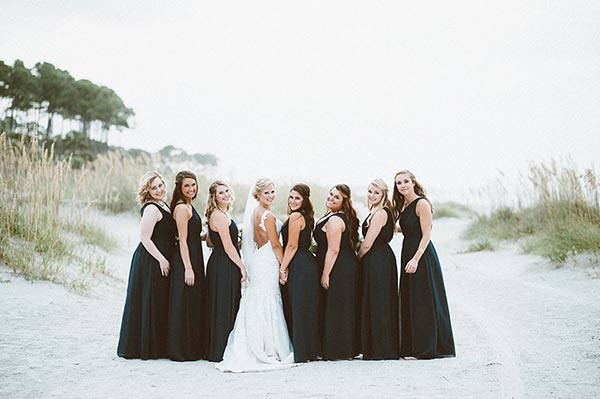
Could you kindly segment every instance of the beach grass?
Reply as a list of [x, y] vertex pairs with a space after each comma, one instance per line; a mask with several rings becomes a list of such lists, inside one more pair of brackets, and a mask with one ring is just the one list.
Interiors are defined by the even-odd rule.
[[495, 245], [494, 245], [492, 240], [489, 238], [485, 237], [483, 238], [479, 238], [471, 242], [465, 251], [466, 252], [492, 251], [496, 249]]
[[[520, 205], [513, 207], [502, 207], [495, 209], [488, 214], [478, 216], [468, 228], [465, 234], [466, 238], [479, 243], [489, 241], [491, 247], [504, 240], [520, 240], [524, 252], [540, 255], [558, 264], [563, 264], [568, 258], [582, 254], [595, 255], [600, 253], [600, 195], [597, 174], [592, 168], [580, 170], [571, 162], [560, 165], [554, 160], [548, 163], [532, 164], [519, 189]], [[473, 244], [476, 249], [478, 245]]]
[[475, 215], [475, 213], [472, 209], [465, 205], [460, 204], [452, 201], [442, 202], [434, 204], [434, 210], [433, 217], [434, 219], [449, 218], [455, 218], [459, 219], [463, 218], [467, 218]]
[[[60, 160], [55, 158], [53, 149], [38, 143], [37, 138], [23, 136], [20, 142], [13, 143], [2, 133], [0, 141], [0, 259], [15, 272], [31, 280], [39, 279], [62, 283], [78, 291], [88, 286], [80, 282], [80, 276], [69, 271], [65, 265], [85, 263], [78, 256], [81, 245], [95, 245], [107, 251], [114, 249], [117, 243], [102, 230], [89, 224], [85, 211], [90, 205], [77, 197], [77, 184], [81, 184], [85, 178], [80, 171], [72, 168], [68, 159]], [[92, 267], [99, 272], [106, 273], [106, 265], [92, 262]]]
[[99, 154], [93, 162], [85, 164], [77, 175], [77, 179], [73, 191], [74, 196], [86, 203], [92, 205], [96, 208], [106, 212], [117, 213], [136, 210], [137, 206], [135, 199], [139, 178], [149, 170], [158, 169], [157, 161], [143, 154], [134, 156], [114, 151]]
[[[9, 266], [14, 272], [32, 280], [46, 280], [60, 283], [78, 292], [85, 292], [94, 284], [93, 277], [99, 275], [113, 275], [103, 255], [116, 249], [119, 243], [102, 229], [95, 225], [89, 211], [95, 209], [110, 213], [130, 212], [138, 209], [135, 198], [139, 177], [149, 170], [160, 170], [166, 180], [169, 196], [173, 189], [174, 171], [159, 158], [142, 154], [136, 156], [117, 151], [99, 154], [95, 160], [74, 169], [71, 158], [57, 159], [52, 148], [39, 142], [36, 135], [22, 135], [15, 141], [3, 133], [0, 137], [0, 261]], [[273, 211], [280, 217], [286, 216], [288, 190], [293, 185], [276, 181], [278, 193]], [[234, 216], [239, 219], [244, 209], [250, 184], [233, 182], [232, 186], [237, 198], [234, 208]], [[328, 189], [312, 183], [312, 197], [317, 217], [326, 211], [324, 204]], [[206, 204], [207, 189], [211, 179], [201, 172], [198, 176], [200, 190], [195, 205], [201, 212]]]

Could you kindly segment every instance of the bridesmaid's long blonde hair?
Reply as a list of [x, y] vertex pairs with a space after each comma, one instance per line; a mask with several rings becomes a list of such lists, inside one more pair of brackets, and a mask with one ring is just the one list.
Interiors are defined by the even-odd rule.
[[[392, 204], [389, 198], [389, 190], [387, 185], [384, 180], [376, 178], [370, 184], [381, 190], [383, 195], [381, 201], [377, 204], [374, 205], [370, 204], [367, 197], [367, 205], [372, 216], [376, 211], [387, 208], [393, 213], [393, 209]], [[368, 224], [370, 224], [370, 220], [369, 218]]]
[[213, 212], [218, 208], [216, 200], [216, 194], [218, 186], [223, 186], [227, 187], [230, 191], [230, 193], [232, 200], [227, 206], [226, 212], [230, 212], [233, 207], [233, 202], [235, 199], [233, 191], [231, 187], [226, 183], [220, 180], [214, 180], [210, 185], [208, 190], [209, 194], [207, 200], [207, 204], [206, 208], [205, 215], [208, 221]]
[[165, 184], [164, 178], [156, 171], [148, 171], [140, 178], [139, 183], [138, 189], [136, 195], [136, 200], [141, 206], [147, 202], [152, 200], [150, 193], [150, 188], [151, 184], [155, 178], [159, 178], [164, 186]]

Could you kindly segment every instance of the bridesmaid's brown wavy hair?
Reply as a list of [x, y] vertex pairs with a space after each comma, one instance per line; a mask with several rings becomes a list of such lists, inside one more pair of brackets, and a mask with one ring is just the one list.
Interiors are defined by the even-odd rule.
[[181, 202], [186, 202], [183, 195], [182, 190], [182, 183], [184, 179], [189, 178], [193, 179], [196, 183], [197, 188], [196, 193], [192, 199], [193, 200], [196, 198], [199, 190], [198, 183], [196, 175], [192, 172], [187, 170], [182, 171], [178, 172], [175, 178], [175, 184], [170, 205], [171, 212], [173, 212], [176, 205]]
[[[314, 208], [312, 203], [310, 199], [310, 195], [311, 191], [309, 186], [303, 183], [298, 183], [290, 189], [290, 193], [292, 190], [299, 193], [303, 200], [301, 208], [298, 211], [304, 215], [309, 216], [312, 220], [314, 217]], [[292, 213], [292, 211], [288, 203], [287, 211], [288, 215]]]
[[[294, 187], [290, 188], [290, 192], [295, 190], [302, 198], [302, 206], [295, 212], [299, 212], [304, 215], [308, 217], [309, 226], [305, 226], [312, 230], [314, 226], [315, 216], [315, 210], [312, 203], [310, 199], [310, 187], [303, 183], [298, 183], [294, 185]], [[292, 213], [289, 202], [288, 203], [288, 215]], [[288, 223], [287, 219], [285, 223]]]
[[353, 206], [351, 195], [351, 190], [349, 186], [345, 184], [337, 184], [331, 189], [335, 188], [341, 194], [343, 199], [341, 211], [345, 214], [348, 220], [350, 229], [349, 234], [350, 242], [353, 249], [356, 250], [359, 240], [359, 235], [358, 231], [359, 221], [357, 214]]
[[414, 190], [417, 195], [426, 199], [429, 203], [433, 213], [433, 207], [429, 199], [426, 194], [426, 192], [422, 185], [418, 182], [414, 174], [408, 170], [403, 170], [396, 173], [394, 177], [394, 184], [392, 205], [393, 207], [394, 220], [398, 220], [401, 212], [405, 204], [405, 198], [398, 190], [396, 183], [396, 179], [398, 175], [405, 174], [409, 176], [414, 185]]

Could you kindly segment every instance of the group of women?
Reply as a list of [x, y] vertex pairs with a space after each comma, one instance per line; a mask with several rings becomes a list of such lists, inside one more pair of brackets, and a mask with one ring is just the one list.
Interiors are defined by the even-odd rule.
[[[387, 183], [376, 178], [368, 187], [369, 214], [361, 225], [363, 241], [359, 236], [359, 221], [352, 203], [350, 187], [342, 183], [332, 187], [326, 199], [327, 214], [315, 221], [309, 186], [297, 183], [288, 194], [288, 219], [280, 226], [270, 209], [275, 197], [275, 186], [269, 179], [260, 179], [253, 185], [245, 213], [242, 238], [242, 259], [238, 244], [238, 229], [230, 214], [233, 201], [232, 189], [223, 181], [210, 184], [206, 212], [208, 232], [202, 236], [202, 221], [192, 204], [199, 190], [194, 173], [183, 171], [177, 174], [170, 207], [164, 202], [166, 191], [164, 180], [157, 172], [149, 172], [141, 180], [138, 198], [142, 206], [141, 241], [133, 256], [117, 354], [126, 358], [168, 358], [179, 361], [204, 359], [218, 363], [216, 368], [233, 372], [266, 370], [314, 360], [353, 359], [361, 354], [364, 360], [393, 359], [428, 359], [455, 356], [455, 350], [449, 313], [439, 260], [430, 238], [432, 223], [432, 207], [422, 187], [410, 171], [395, 174], [393, 196], [390, 202]], [[396, 257], [389, 244], [396, 230], [403, 233], [399, 289]], [[202, 238], [213, 248], [205, 271], [201, 242]], [[315, 238], [316, 256], [311, 252]]]

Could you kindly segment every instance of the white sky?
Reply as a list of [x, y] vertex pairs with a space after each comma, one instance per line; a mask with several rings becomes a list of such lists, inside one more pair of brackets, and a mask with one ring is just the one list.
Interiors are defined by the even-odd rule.
[[528, 162], [570, 156], [581, 168], [596, 164], [600, 147], [600, 1], [477, 0], [444, 2], [412, 1], [218, 1], [78, 0], [52, 1], [0, 0], [0, 59], [11, 63], [18, 57], [29, 66], [44, 60], [71, 72], [76, 79], [86, 78], [114, 89], [135, 112], [135, 129], [111, 135], [111, 144], [156, 150], [170, 143], [191, 152], [212, 152], [220, 158], [223, 177], [240, 181], [266, 176], [331, 184], [344, 181], [361, 189], [375, 176], [391, 181], [395, 171], [409, 167], [428, 188], [453, 198], [498, 176], [500, 170], [510, 175], [526, 168]]

